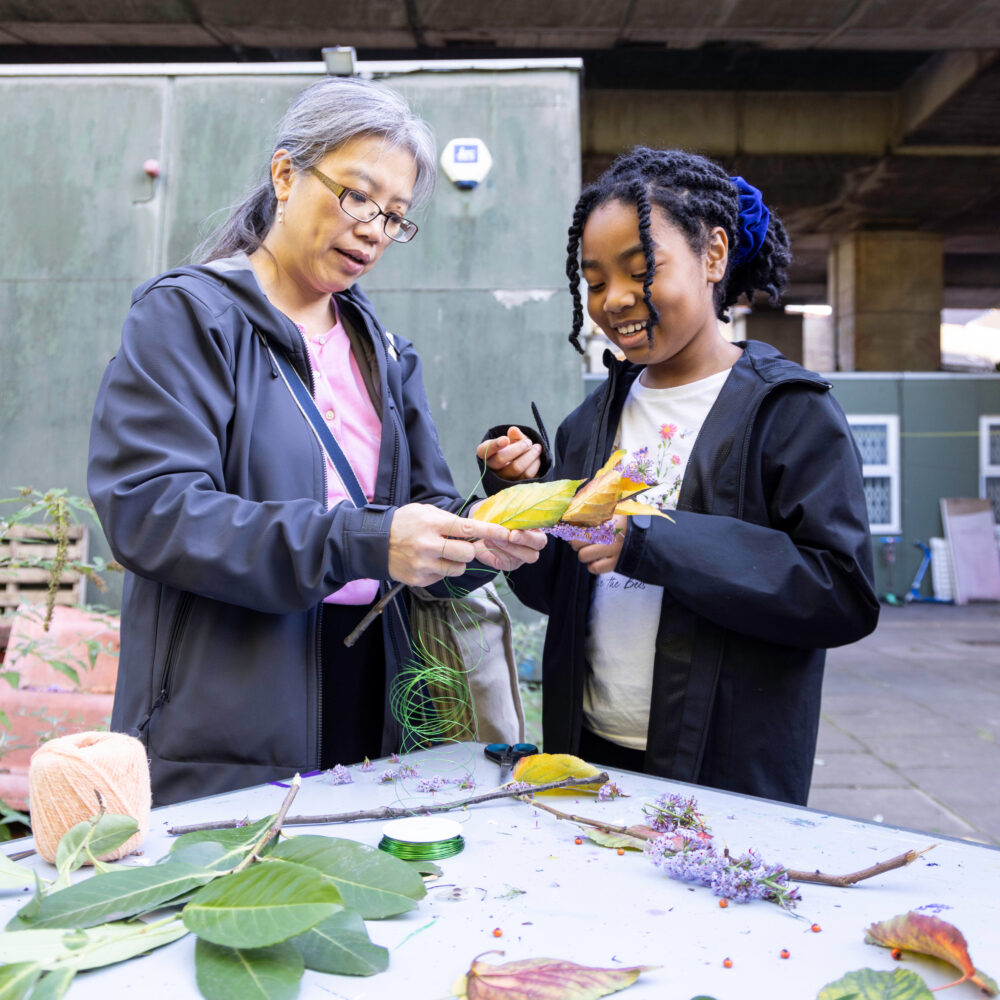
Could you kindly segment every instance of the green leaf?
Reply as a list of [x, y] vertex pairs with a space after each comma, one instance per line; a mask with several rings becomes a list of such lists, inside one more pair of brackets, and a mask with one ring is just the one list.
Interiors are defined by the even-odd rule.
[[294, 862], [320, 871], [338, 888], [346, 906], [357, 911], [366, 919], [377, 919], [395, 915], [414, 908], [416, 901], [427, 894], [422, 878], [407, 863], [376, 849], [349, 840], [311, 835], [293, 837], [279, 844], [269, 858]]
[[26, 997], [40, 976], [42, 971], [38, 963], [22, 962], [0, 967], [0, 1000], [21, 1000]]
[[921, 978], [911, 971], [896, 968], [893, 972], [877, 971], [870, 969], [862, 969], [851, 972], [840, 979], [823, 987], [818, 995], [816, 1000], [935, 1000], [932, 993]]
[[236, 866], [230, 864], [232, 856], [229, 850], [222, 844], [215, 842], [205, 841], [193, 843], [172, 851], [159, 860], [157, 864], [168, 864], [179, 863], [188, 864], [205, 870], [224, 871]]
[[31, 994], [30, 1000], [61, 1000], [68, 990], [76, 974], [74, 969], [62, 969], [54, 972], [47, 972], [40, 978]]
[[371, 942], [363, 920], [356, 911], [346, 909], [335, 914], [310, 930], [291, 940], [304, 957], [306, 967], [316, 971], [333, 974], [367, 976], [381, 972], [388, 968], [389, 954], [387, 949]]
[[70, 828], [59, 841], [56, 856], [56, 865], [59, 872], [58, 884], [68, 885], [68, 874], [80, 867], [87, 859], [89, 854], [98, 857], [116, 850], [138, 831], [137, 821], [129, 816], [114, 814], [104, 814], [79, 823]]
[[405, 862], [422, 876], [443, 876], [443, 870], [431, 861], [423, 860], [408, 860]]
[[245, 859], [247, 855], [276, 818], [276, 813], [247, 826], [227, 829], [198, 831], [181, 835], [171, 844], [170, 857], [195, 844], [210, 843], [221, 845], [225, 850], [210, 867], [218, 871], [232, 869]]
[[34, 875], [33, 871], [11, 860], [5, 855], [0, 852], [0, 890], [16, 889], [31, 885], [34, 881]]
[[202, 886], [218, 877], [217, 873], [198, 869], [181, 863], [158, 866], [127, 868], [89, 878], [46, 896], [34, 916], [26, 915], [26, 907], [19, 912], [20, 926], [35, 929], [51, 927], [80, 928], [122, 919], [153, 910], [170, 902], [195, 887]]
[[295, 947], [286, 942], [263, 948], [241, 950], [218, 945], [199, 938], [195, 951], [196, 976], [199, 989], [205, 1000], [288, 1000], [298, 995], [300, 980], [304, 970], [302, 957]]
[[300, 934], [324, 920], [342, 906], [341, 895], [331, 883], [317, 877], [314, 870], [303, 865], [266, 861], [240, 872], [220, 878], [197, 893], [181, 912], [185, 925], [200, 938], [233, 948], [259, 948], [274, 944]]
[[175, 918], [148, 924], [142, 922], [110, 923], [84, 930], [49, 929], [14, 931], [0, 935], [0, 963], [10, 961], [15, 956], [22, 962], [26, 959], [44, 969], [80, 971], [122, 961], [174, 941], [188, 933], [182, 922]]
[[581, 828], [586, 836], [594, 843], [607, 848], [622, 848], [640, 851], [645, 849], [646, 841], [626, 834], [609, 833], [595, 829], [587, 828]]

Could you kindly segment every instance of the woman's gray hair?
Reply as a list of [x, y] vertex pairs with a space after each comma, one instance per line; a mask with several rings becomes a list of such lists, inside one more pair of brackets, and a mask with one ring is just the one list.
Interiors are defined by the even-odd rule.
[[[330, 153], [356, 137], [382, 136], [389, 145], [403, 147], [413, 155], [417, 170], [413, 199], [414, 207], [426, 201], [433, 191], [436, 175], [436, 152], [434, 138], [429, 125], [414, 114], [405, 100], [390, 88], [356, 78], [328, 77], [308, 87], [295, 97], [278, 126], [273, 151], [287, 149], [296, 172], [317, 164]], [[275, 218], [276, 206], [269, 161], [264, 180], [232, 210], [227, 221], [213, 231], [194, 251], [192, 259], [204, 263], [242, 252], [251, 253], [260, 247]]]

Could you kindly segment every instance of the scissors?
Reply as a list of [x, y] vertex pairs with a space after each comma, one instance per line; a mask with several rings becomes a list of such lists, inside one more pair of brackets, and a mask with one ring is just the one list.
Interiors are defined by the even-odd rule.
[[500, 770], [500, 783], [502, 784], [512, 768], [514, 763], [524, 757], [539, 753], [537, 745], [526, 743], [517, 743], [512, 745], [504, 743], [491, 743], [485, 747], [484, 752], [486, 757], [498, 763]]

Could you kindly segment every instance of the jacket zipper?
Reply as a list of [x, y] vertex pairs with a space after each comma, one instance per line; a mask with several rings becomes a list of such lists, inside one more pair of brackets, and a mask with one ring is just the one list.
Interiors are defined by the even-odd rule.
[[183, 592], [170, 631], [160, 689], [148, 712], [135, 728], [138, 733], [143, 733], [157, 710], [169, 699], [171, 674], [181, 636], [189, 614], [193, 599], [193, 595], [189, 592]]

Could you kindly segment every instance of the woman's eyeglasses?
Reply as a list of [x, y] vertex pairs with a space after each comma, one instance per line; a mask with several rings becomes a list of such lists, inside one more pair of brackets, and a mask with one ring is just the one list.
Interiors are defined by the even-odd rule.
[[383, 228], [385, 233], [391, 240], [401, 243], [409, 242], [416, 235], [418, 228], [416, 224], [395, 213], [383, 211], [377, 203], [362, 192], [346, 187], [334, 181], [313, 166], [307, 170], [337, 196], [344, 211], [353, 219], [366, 223], [372, 221], [381, 215], [383, 219]]

